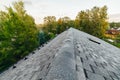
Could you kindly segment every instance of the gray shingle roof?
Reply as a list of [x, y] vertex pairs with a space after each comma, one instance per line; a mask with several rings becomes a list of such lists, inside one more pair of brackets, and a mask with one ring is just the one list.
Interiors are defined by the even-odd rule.
[[95, 37], [81, 31], [75, 30], [77, 29], [70, 28], [70, 29], [62, 33], [43, 47], [39, 47], [38, 49], [34, 51], [34, 54], [32, 53], [25, 58], [21, 60], [17, 63], [14, 65], [16, 66], [15, 68], [11, 67], [7, 70], [0, 74], [0, 80], [120, 80], [120, 49], [117, 48]]

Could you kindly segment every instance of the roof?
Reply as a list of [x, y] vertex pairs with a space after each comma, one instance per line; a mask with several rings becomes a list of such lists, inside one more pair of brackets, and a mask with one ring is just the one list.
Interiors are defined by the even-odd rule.
[[116, 29], [112, 30], [108, 30], [107, 32], [108, 34], [112, 34], [116, 35], [120, 33], [120, 31]]
[[0, 75], [0, 80], [120, 80], [120, 49], [113, 46], [100, 39], [97, 38], [81, 31], [75, 30], [77, 29], [70, 28], [70, 29], [64, 32], [57, 36], [57, 37], [46, 44], [45, 43], [44, 47], [40, 47], [20, 61], [1, 74]]

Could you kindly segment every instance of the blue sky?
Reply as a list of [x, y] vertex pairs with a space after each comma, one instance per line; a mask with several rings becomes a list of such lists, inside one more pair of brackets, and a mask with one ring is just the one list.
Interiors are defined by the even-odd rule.
[[[32, 15], [35, 19], [36, 23], [41, 23], [44, 17], [47, 16], [53, 16], [53, 15], [57, 17], [57, 18], [67, 16], [71, 18], [72, 19], [74, 19], [79, 11], [83, 10], [90, 9], [95, 6], [101, 7], [105, 5], [107, 5], [108, 9], [108, 13], [109, 15], [116, 14], [120, 14], [120, 0], [23, 0], [25, 3], [25, 8], [28, 14]], [[4, 10], [4, 6], [10, 6], [13, 1], [19, 1], [17, 0], [0, 0], [0, 10]]]

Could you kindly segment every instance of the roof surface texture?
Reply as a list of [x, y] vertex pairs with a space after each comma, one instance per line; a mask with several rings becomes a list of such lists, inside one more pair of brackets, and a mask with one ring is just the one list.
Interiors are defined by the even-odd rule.
[[95, 37], [81, 31], [76, 30], [76, 29], [71, 28], [57, 36], [56, 38], [51, 41], [47, 44], [44, 45], [44, 47], [40, 47], [33, 52], [31, 53], [23, 59], [19, 61], [19, 62], [15, 64], [7, 70], [0, 74], [0, 80], [120, 80], [120, 49], [117, 48]]

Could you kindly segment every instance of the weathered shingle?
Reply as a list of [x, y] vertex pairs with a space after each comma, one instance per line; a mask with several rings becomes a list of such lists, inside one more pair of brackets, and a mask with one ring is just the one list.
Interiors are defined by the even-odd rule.
[[95, 37], [81, 31], [75, 30], [77, 29], [70, 28], [70, 29], [62, 33], [56, 37], [56, 38], [44, 45], [44, 47], [40, 47], [14, 65], [7, 70], [0, 74], [0, 80], [120, 80], [120, 49], [117, 48]]

